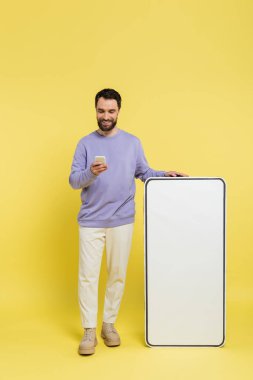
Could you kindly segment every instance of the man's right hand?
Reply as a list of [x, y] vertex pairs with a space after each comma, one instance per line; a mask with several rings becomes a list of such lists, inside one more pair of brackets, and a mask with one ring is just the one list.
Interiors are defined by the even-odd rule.
[[98, 176], [99, 174], [108, 169], [108, 168], [107, 164], [106, 164], [99, 162], [93, 162], [90, 167], [91, 172], [96, 175]]

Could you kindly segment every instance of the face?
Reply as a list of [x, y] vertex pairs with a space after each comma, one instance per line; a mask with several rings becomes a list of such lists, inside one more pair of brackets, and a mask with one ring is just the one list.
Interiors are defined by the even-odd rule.
[[116, 99], [106, 99], [102, 97], [101, 96], [98, 100], [96, 108], [97, 120], [99, 128], [103, 131], [109, 131], [113, 129], [116, 126], [118, 113], [119, 113], [119, 110]]

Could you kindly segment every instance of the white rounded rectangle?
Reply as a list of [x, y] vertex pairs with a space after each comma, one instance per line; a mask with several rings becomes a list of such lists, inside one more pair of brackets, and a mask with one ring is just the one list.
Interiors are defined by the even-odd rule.
[[148, 178], [145, 184], [145, 196], [144, 209], [145, 231], [144, 237], [145, 241], [145, 337], [147, 345], [152, 346], [223, 346], [225, 337], [225, 193], [226, 185], [222, 178], [166, 177]]

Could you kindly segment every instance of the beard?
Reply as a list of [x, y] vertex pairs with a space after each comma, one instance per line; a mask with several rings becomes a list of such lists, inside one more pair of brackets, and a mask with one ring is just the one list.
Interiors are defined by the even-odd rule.
[[98, 125], [101, 130], [105, 132], [108, 131], [112, 130], [116, 125], [117, 121], [117, 119], [113, 121], [110, 121], [110, 123], [106, 125], [102, 123], [102, 120], [97, 120]]

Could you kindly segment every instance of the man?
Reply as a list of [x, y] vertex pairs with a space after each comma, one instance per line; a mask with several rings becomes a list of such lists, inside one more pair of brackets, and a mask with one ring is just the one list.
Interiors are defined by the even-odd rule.
[[[97, 343], [96, 333], [98, 301], [98, 284], [102, 255], [105, 243], [108, 276], [106, 288], [103, 321], [101, 335], [106, 345], [111, 347], [121, 345], [120, 337], [114, 326], [117, 317], [124, 288], [129, 254], [131, 246], [135, 212], [135, 177], [145, 182], [148, 177], [167, 176], [188, 176], [174, 171], [155, 171], [149, 167], [139, 138], [118, 128], [117, 120], [121, 105], [121, 95], [113, 89], [104, 89], [96, 94], [95, 102], [97, 121], [99, 129], [80, 139], [76, 148], [69, 178], [69, 182], [74, 189], [82, 189], [81, 194], [82, 204], [78, 215], [79, 233], [79, 259], [78, 294], [82, 324], [85, 331], [78, 350], [79, 354], [94, 354]], [[95, 162], [95, 156], [105, 156], [105, 162]]]

